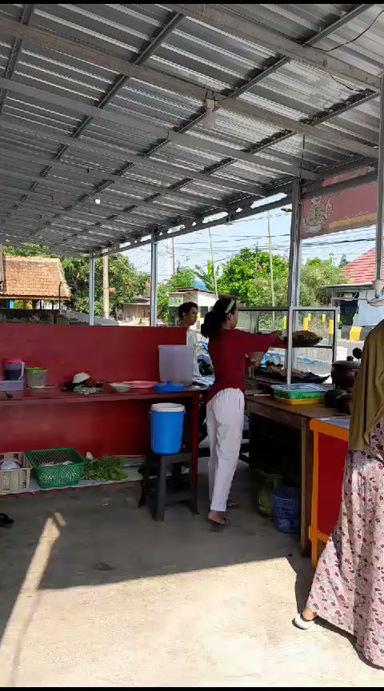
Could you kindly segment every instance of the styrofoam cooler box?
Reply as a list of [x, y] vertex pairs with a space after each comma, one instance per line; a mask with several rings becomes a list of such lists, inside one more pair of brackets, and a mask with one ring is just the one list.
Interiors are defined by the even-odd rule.
[[165, 382], [170, 381], [176, 383], [180, 383], [188, 385], [192, 384], [193, 378], [194, 350], [192, 346], [182, 345], [159, 345], [159, 363], [160, 381]]

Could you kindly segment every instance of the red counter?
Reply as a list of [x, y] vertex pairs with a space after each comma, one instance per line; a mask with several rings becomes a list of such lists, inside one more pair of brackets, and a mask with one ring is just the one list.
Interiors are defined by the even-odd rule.
[[96, 456], [114, 454], [145, 454], [149, 448], [149, 407], [156, 400], [172, 400], [176, 398], [186, 405], [188, 417], [187, 428], [197, 467], [198, 439], [198, 392], [168, 395], [134, 392], [123, 394], [111, 393], [107, 386], [102, 394], [87, 396], [60, 391], [60, 387], [77, 372], [85, 371], [95, 378], [108, 382], [139, 379], [158, 381], [158, 344], [185, 344], [185, 330], [180, 328], [56, 326], [36, 324], [0, 324], [0, 362], [7, 357], [19, 357], [28, 365], [48, 368], [48, 384], [52, 387], [41, 391], [26, 390], [22, 399], [7, 400], [4, 394], [0, 394], [0, 452], [29, 450], [63, 446], [72, 447], [83, 453], [90, 451]]
[[338, 519], [341, 500], [342, 485], [345, 461], [348, 448], [349, 433], [348, 428], [348, 421], [343, 420], [334, 422], [320, 419], [311, 421], [310, 426], [314, 435], [313, 479], [311, 520], [310, 533], [312, 566], [316, 566], [321, 547], [326, 543]]
[[14, 357], [23, 359], [28, 366], [43, 367], [48, 369], [48, 384], [59, 386], [71, 379], [76, 372], [85, 371], [95, 378], [103, 381], [144, 380], [158, 380], [159, 375], [158, 362], [158, 344], [186, 344], [186, 330], [182, 328], [142, 327], [84, 326], [29, 324], [0, 324], [0, 364], [5, 358]]

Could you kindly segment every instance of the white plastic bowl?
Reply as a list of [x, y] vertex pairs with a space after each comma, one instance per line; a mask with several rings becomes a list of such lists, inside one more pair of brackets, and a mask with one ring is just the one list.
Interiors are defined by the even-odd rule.
[[132, 387], [130, 383], [124, 382], [113, 382], [115, 383], [110, 383], [111, 388], [115, 391], [119, 393], [125, 393], [129, 391]]
[[134, 381], [126, 382], [135, 390], [140, 390], [143, 392], [152, 390], [154, 387], [158, 382], [153, 381], [135, 380]]
[[17, 462], [12, 459], [5, 459], [0, 465], [1, 470], [6, 471], [18, 469], [20, 468], [20, 466]]

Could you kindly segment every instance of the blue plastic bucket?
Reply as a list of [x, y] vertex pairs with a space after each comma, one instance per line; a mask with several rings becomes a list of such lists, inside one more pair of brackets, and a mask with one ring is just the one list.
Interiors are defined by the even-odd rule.
[[154, 453], [162, 455], [170, 455], [179, 453], [182, 447], [185, 413], [185, 409], [183, 405], [171, 403], [158, 403], [152, 405], [150, 414], [151, 426], [151, 448]]
[[273, 490], [273, 519], [276, 529], [284, 533], [297, 533], [299, 529], [300, 519], [300, 490], [292, 487], [281, 487]]

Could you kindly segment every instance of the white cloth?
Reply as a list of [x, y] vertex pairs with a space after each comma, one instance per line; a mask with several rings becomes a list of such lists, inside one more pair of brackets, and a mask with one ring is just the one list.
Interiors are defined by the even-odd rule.
[[190, 328], [187, 331], [187, 345], [192, 346], [194, 351], [193, 368], [193, 380], [195, 381], [201, 379], [201, 376], [199, 368], [197, 356], [198, 356], [198, 350], [199, 340], [197, 331]]
[[241, 390], [228, 388], [220, 391], [209, 402], [207, 406], [207, 427], [210, 449], [209, 474], [209, 488], [212, 511], [226, 511], [228, 498], [233, 478], [238, 462], [242, 438], [244, 419], [244, 395]]

